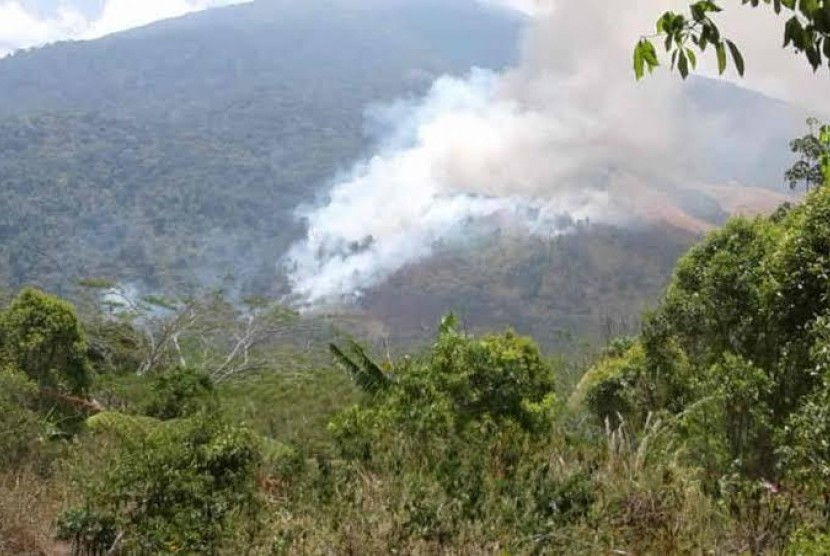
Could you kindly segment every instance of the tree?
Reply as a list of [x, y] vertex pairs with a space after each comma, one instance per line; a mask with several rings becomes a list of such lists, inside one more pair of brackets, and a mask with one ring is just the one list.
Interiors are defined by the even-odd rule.
[[806, 121], [810, 132], [803, 137], [793, 140], [790, 145], [792, 152], [797, 154], [801, 157], [785, 174], [791, 189], [795, 189], [802, 181], [808, 191], [815, 187], [819, 187], [826, 183], [830, 183], [830, 125], [820, 125], [818, 120], [811, 118]]
[[827, 372], [830, 302], [830, 188], [824, 187], [811, 192], [804, 203], [775, 218], [735, 218], [709, 236], [679, 261], [673, 278], [657, 310], [646, 321], [641, 334], [631, 349], [611, 353], [588, 372], [579, 391], [582, 400], [599, 418], [610, 418], [609, 411], [619, 411], [628, 423], [642, 424], [650, 413], [669, 414], [679, 425], [691, 459], [703, 468], [713, 485], [719, 477], [735, 472], [750, 480], [792, 478], [797, 468], [783, 465], [776, 448], [806, 465], [805, 442], [810, 439], [808, 454], [817, 454], [814, 467], [825, 470], [830, 464], [817, 438], [825, 439], [818, 424], [830, 377]]
[[[704, 53], [708, 48], [716, 53], [719, 73], [723, 74], [727, 67], [727, 50], [740, 76], [745, 72], [745, 62], [739, 47], [731, 40], [723, 36], [719, 27], [711, 16], [722, 11], [719, 1], [699, 0], [690, 4], [688, 14], [668, 11], [659, 18], [656, 25], [656, 34], [641, 37], [634, 50], [634, 72], [638, 79], [642, 78], [647, 70], [651, 71], [660, 64], [652, 39], [662, 40], [667, 54], [671, 55], [671, 68], [676, 68], [684, 79], [697, 67], [697, 53]], [[741, 0], [742, 4], [749, 4], [753, 7], [770, 7], [778, 14], [783, 12], [790, 16], [784, 26], [784, 47], [792, 46], [798, 53], [804, 55], [815, 72], [825, 63], [830, 70], [830, 0]]]
[[[155, 296], [136, 298], [124, 289], [107, 281], [85, 280], [82, 285], [98, 291], [102, 303], [110, 312], [95, 328], [96, 351], [100, 358], [134, 363], [135, 371], [141, 375], [167, 371], [172, 368], [194, 368], [202, 370], [214, 381], [220, 382], [240, 374], [261, 370], [270, 364], [270, 356], [264, 348], [277, 342], [296, 328], [292, 328], [298, 319], [294, 311], [264, 299], [247, 299], [241, 304], [231, 303], [220, 290], [184, 299], [167, 299]], [[113, 353], [113, 344], [126, 343], [125, 353]]]
[[33, 288], [29, 288], [20, 292], [8, 309], [0, 314], [0, 358], [6, 364], [25, 373], [43, 389], [84, 396], [92, 380], [86, 355], [87, 347], [85, 336], [71, 304]]

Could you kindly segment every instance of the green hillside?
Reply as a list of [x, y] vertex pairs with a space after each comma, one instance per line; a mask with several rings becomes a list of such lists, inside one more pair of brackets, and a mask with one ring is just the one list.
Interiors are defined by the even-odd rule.
[[[182, 295], [233, 282], [236, 294], [278, 297], [287, 292], [279, 267], [284, 252], [305, 230], [294, 214], [296, 207], [322, 199], [330, 182], [368, 154], [381, 137], [366, 118], [367, 107], [401, 98], [416, 98], [443, 72], [462, 76], [474, 65], [500, 69], [515, 62], [524, 21], [513, 13], [470, 0], [380, 1], [329, 0], [317, 2], [258, 0], [254, 3], [200, 13], [93, 41], [64, 43], [18, 53], [0, 62], [0, 282], [14, 288], [31, 283], [62, 295], [75, 296], [78, 279], [103, 278], [155, 293]], [[407, 346], [425, 341], [430, 326], [447, 307], [456, 308], [473, 329], [490, 329], [507, 324], [536, 335], [545, 346], [570, 348], [633, 327], [642, 308], [651, 305], [668, 279], [672, 263], [701, 230], [684, 233], [662, 222], [637, 231], [596, 227], [552, 241], [486, 237], [478, 241], [472, 257], [463, 246], [407, 268], [367, 294], [356, 311], [396, 345]], [[702, 79], [692, 83], [688, 92], [703, 110], [727, 109], [736, 117], [735, 137], [727, 137], [699, 169], [716, 183], [725, 176], [778, 190], [788, 155], [783, 145], [792, 135], [795, 109], [753, 93]], [[730, 211], [707, 193], [687, 188], [684, 175], [670, 183], [652, 184], [661, 191], [683, 191], [672, 200], [689, 216], [719, 225]], [[760, 110], [768, 115], [763, 121], [751, 116]]]
[[90, 42], [61, 44], [19, 53], [0, 61], [0, 184], [2, 190], [0, 275], [10, 285], [33, 283], [64, 293], [80, 277], [95, 276], [139, 282], [148, 288], [168, 291], [213, 284], [230, 272], [246, 282], [246, 290], [267, 293], [276, 287], [276, 263], [289, 243], [301, 233], [292, 211], [301, 202], [312, 202], [336, 172], [347, 168], [374, 141], [365, 131], [365, 107], [423, 91], [437, 74], [466, 72], [472, 65], [500, 68], [513, 61], [522, 21], [504, 11], [483, 8], [474, 2], [392, 2], [356, 8], [354, 2], [262, 2], [202, 13]]
[[217, 296], [115, 314], [72, 304], [31, 288], [20, 291], [0, 309], [0, 425], [0, 471], [0, 551], [12, 554], [97, 553], [132, 554], [229, 553], [276, 554], [341, 553], [644, 553], [825, 554], [830, 539], [827, 512], [830, 304], [830, 187], [825, 185], [800, 204], [767, 217], [734, 218], [691, 248], [676, 266], [668, 289], [629, 337], [612, 339], [597, 359], [579, 365], [545, 355], [533, 340], [509, 330], [496, 334], [473, 334], [451, 313], [434, 326], [431, 345], [396, 356], [335, 335], [327, 350], [313, 341], [322, 329], [271, 303], [253, 303], [244, 310]]

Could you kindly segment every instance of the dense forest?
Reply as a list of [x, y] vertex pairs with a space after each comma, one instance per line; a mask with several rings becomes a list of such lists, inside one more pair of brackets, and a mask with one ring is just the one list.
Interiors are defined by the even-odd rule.
[[67, 43], [21, 52], [0, 61], [0, 177], [4, 192], [0, 220], [0, 277], [9, 285], [35, 284], [68, 295], [77, 280], [96, 276], [141, 285], [148, 291], [181, 293], [194, 286], [212, 287], [232, 272], [247, 295], [278, 292], [277, 268], [280, 256], [303, 232], [292, 211], [300, 204], [314, 201], [329, 181], [376, 141], [363, 116], [368, 106], [422, 93], [441, 73], [463, 73], [473, 66], [500, 68], [514, 61], [522, 19], [503, 10], [486, 9], [468, 1], [388, 2], [356, 8], [353, 2], [302, 3], [261, 0], [251, 4], [196, 14], [90, 42]]

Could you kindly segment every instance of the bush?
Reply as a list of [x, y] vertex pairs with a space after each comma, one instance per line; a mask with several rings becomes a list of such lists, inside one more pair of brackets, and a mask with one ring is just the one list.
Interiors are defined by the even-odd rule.
[[187, 553], [215, 553], [227, 542], [241, 533], [252, 535], [256, 532], [260, 507], [255, 481], [261, 458], [258, 439], [247, 431], [229, 426], [216, 419], [202, 416], [187, 420], [160, 422], [117, 414], [96, 418], [94, 427], [98, 434], [110, 434], [117, 442], [118, 448], [109, 461], [106, 473], [88, 488], [83, 505], [66, 510], [59, 521], [61, 538], [77, 543], [75, 548], [92, 552], [109, 549], [113, 531], [117, 531], [120, 547], [127, 553], [158, 554]]
[[217, 410], [218, 402], [211, 378], [206, 374], [196, 370], [183, 368], [178, 368], [167, 372], [157, 373], [152, 376], [150, 388], [151, 392], [150, 399], [145, 402], [141, 412], [146, 415], [163, 420], [173, 419], [190, 416], [204, 410]]
[[[360, 355], [373, 373], [362, 379], [364, 388], [371, 394], [364, 403], [345, 413], [347, 417], [336, 419], [333, 428], [351, 437], [360, 429], [378, 429], [392, 425], [399, 429], [420, 434], [445, 433], [488, 423], [494, 426], [511, 423], [532, 434], [542, 434], [551, 423], [555, 402], [555, 376], [553, 370], [543, 359], [536, 344], [511, 332], [477, 339], [458, 333], [454, 326], [454, 316], [444, 320], [437, 340], [429, 354], [422, 358], [405, 358], [385, 374], [360, 351]], [[361, 365], [351, 363], [353, 370]]]
[[0, 369], [0, 469], [24, 461], [30, 454], [33, 447], [47, 433], [46, 420], [35, 411], [37, 396], [37, 387], [24, 373], [6, 369]]

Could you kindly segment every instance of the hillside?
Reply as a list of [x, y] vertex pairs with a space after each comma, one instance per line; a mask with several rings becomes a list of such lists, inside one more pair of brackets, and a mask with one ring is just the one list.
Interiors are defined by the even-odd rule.
[[461, 73], [474, 65], [501, 67], [513, 60], [521, 21], [505, 12], [485, 9], [474, 2], [394, 2], [356, 8], [349, 2], [306, 3], [261, 1], [252, 4], [201, 13], [87, 43], [67, 43], [20, 53], [0, 61], [0, 181], [3, 191], [0, 275], [7, 284], [36, 283], [62, 292], [76, 279], [90, 275], [140, 281], [151, 288], [172, 288], [182, 283], [211, 282], [230, 272], [244, 278], [259, 277], [254, 289], [268, 290], [280, 252], [298, 233], [291, 211], [302, 201], [311, 201], [334, 173], [367, 149], [372, 140], [364, 131], [364, 110], [370, 104], [418, 93], [439, 73]]
[[444, 250], [427, 262], [402, 269], [384, 284], [370, 292], [362, 302], [367, 314], [386, 324], [393, 343], [405, 345], [425, 341], [433, 334], [434, 325], [448, 309], [454, 311], [469, 330], [479, 332], [510, 326], [523, 334], [531, 335], [544, 347], [556, 353], [577, 353], [588, 342], [595, 344], [615, 336], [634, 333], [638, 329], [640, 312], [654, 305], [670, 275], [678, 256], [699, 237], [682, 229], [662, 225], [630, 230], [604, 226], [579, 229], [575, 233], [548, 240], [530, 239], [509, 235], [488, 238], [463, 249]]
[[[603, 0], [557, 3], [553, 12], [523, 20], [487, 5], [538, 0], [267, 0], [211, 11], [212, 0], [175, 0], [177, 6], [208, 11], [91, 42], [61, 44], [0, 59], [0, 549], [0, 555], [349, 554], [830, 555], [830, 128], [794, 106], [712, 80], [638, 75], [656, 64], [649, 37], [632, 46], [654, 0], [632, 1], [619, 11]], [[696, 49], [744, 70], [736, 44], [719, 42], [715, 2], [694, 2], [689, 15], [665, 14], [655, 28], [676, 51], [678, 72], [697, 69]], [[758, 9], [795, 12], [784, 33], [813, 67], [830, 43], [830, 0], [795, 3], [754, 3]], [[171, 0], [77, 0], [104, 12], [175, 6]], [[11, 24], [27, 0], [0, 1], [0, 57]], [[35, 9], [72, 9], [72, 0], [32, 0]], [[776, 78], [772, 56], [746, 56]], [[517, 64], [511, 63], [523, 21], [528, 25]], [[804, 96], [820, 98], [822, 89], [803, 86]], [[475, 63], [505, 70], [468, 69]]]
[[[78, 279], [100, 276], [149, 291], [179, 294], [224, 283], [232, 276], [237, 293], [280, 297], [286, 290], [278, 265], [288, 246], [304, 232], [295, 207], [317, 201], [334, 178], [370, 152], [380, 138], [365, 118], [367, 107], [401, 98], [416, 98], [442, 73], [465, 74], [472, 65], [500, 69], [514, 62], [524, 21], [515, 15], [468, 0], [299, 2], [260, 0], [254, 3], [204, 12], [89, 42], [65, 43], [19, 53], [0, 61], [0, 282], [11, 287], [34, 283], [62, 295], [73, 295]], [[402, 268], [388, 283], [367, 294], [356, 311], [391, 338], [404, 344], [425, 339], [425, 330], [448, 308], [458, 309], [474, 328], [508, 325], [536, 334], [547, 347], [565, 347], [567, 333], [594, 340], [605, 334], [610, 320], [633, 324], [639, 311], [652, 303], [668, 279], [672, 263], [694, 239], [736, 212], [768, 211], [785, 198], [768, 190], [782, 190], [780, 170], [787, 163], [786, 140], [796, 133], [801, 117], [786, 105], [734, 87], [699, 79], [689, 89], [704, 111], [729, 105], [741, 126], [700, 172], [719, 185], [725, 167], [740, 169], [734, 178], [761, 188], [690, 183], [684, 175], [667, 184], [648, 184], [648, 193], [630, 191], [630, 198], [644, 201], [628, 209], [648, 225], [644, 229], [590, 228], [552, 241], [486, 237], [472, 240], [476, 249], [446, 248], [436, 258]], [[761, 110], [767, 115], [763, 123], [751, 115]]]

